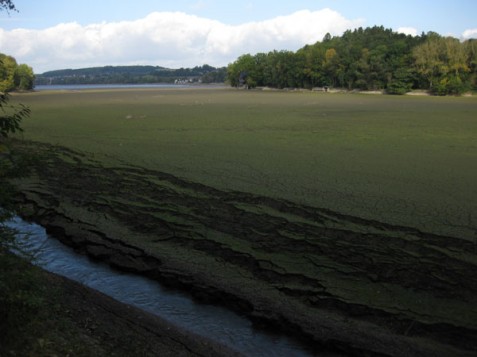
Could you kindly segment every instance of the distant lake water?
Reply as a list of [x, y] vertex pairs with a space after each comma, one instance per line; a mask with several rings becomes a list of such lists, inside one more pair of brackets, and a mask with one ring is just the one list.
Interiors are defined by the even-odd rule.
[[155, 84], [95, 84], [73, 85], [39, 85], [35, 86], [34, 90], [39, 91], [68, 90], [75, 91], [80, 90], [103, 89], [130, 89], [139, 88], [137, 89], [152, 88], [174, 89], [177, 88], [217, 88], [224, 87], [226, 84], [184, 84], [162, 83]]

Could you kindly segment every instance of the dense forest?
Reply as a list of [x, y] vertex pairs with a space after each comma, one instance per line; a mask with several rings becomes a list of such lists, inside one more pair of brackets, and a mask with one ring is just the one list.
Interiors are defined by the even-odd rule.
[[477, 89], [477, 40], [469, 40], [462, 42], [455, 38], [441, 36], [433, 31], [416, 37], [394, 32], [390, 29], [375, 26], [371, 28], [351, 30], [346, 31], [342, 36], [331, 37], [328, 33], [321, 42], [306, 46], [295, 52], [289, 51], [273, 51], [268, 53], [244, 54], [227, 67], [228, 78], [232, 86], [291, 88], [337, 87], [349, 90], [383, 90], [391, 94], [403, 94], [413, 89], [424, 89], [438, 95], [457, 94]]
[[25, 64], [18, 64], [15, 58], [4, 54], [0, 53], [0, 92], [4, 93], [9, 92], [15, 90], [29, 90], [33, 88], [34, 84], [34, 74], [32, 68]]
[[190, 68], [170, 69], [157, 66], [114, 66], [98, 67], [79, 69], [70, 69], [50, 71], [36, 76], [35, 84], [41, 85], [84, 84], [137, 84], [160, 83], [189, 82], [215, 83], [219, 82], [224, 83], [226, 75], [226, 68], [217, 68], [207, 65]]

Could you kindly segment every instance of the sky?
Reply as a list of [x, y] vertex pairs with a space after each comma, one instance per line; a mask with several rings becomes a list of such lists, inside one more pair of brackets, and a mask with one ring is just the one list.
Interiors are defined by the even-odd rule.
[[31, 66], [37, 74], [50, 70], [110, 65], [156, 65], [170, 68], [191, 67], [199, 65], [226, 66], [243, 54], [283, 50], [295, 51], [305, 45], [321, 41], [326, 33], [338, 36], [348, 29], [378, 25], [411, 35], [432, 31], [462, 39], [477, 38], [477, 0], [309, 0], [220, 1], [216, 0], [44, 0], [13, 0], [19, 12], [0, 12], [0, 52], [16, 57], [18, 63], [25, 63]]

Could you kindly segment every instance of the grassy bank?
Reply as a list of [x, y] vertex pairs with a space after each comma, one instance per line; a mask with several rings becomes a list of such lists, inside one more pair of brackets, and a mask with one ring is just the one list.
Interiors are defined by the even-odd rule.
[[[16, 298], [28, 304], [28, 309], [14, 306], [7, 312], [8, 318], [0, 320], [0, 356], [33, 356], [37, 357], [68, 356], [86, 357], [133, 356], [234, 356], [234, 352], [201, 337], [185, 332], [165, 321], [130, 306], [118, 302], [96, 291], [64, 278], [46, 272], [14, 256], [9, 256], [10, 270], [2, 273], [8, 273], [11, 279], [17, 279]], [[5, 256], [0, 261], [5, 264]]]
[[33, 113], [31, 119], [25, 121], [25, 138], [69, 147], [78, 150], [94, 153], [106, 164], [109, 156], [131, 164], [158, 170], [221, 189], [242, 191], [285, 199], [361, 217], [469, 239], [476, 239], [477, 212], [477, 120], [477, 98], [396, 97], [375, 95], [239, 91], [233, 90], [178, 90], [123, 90], [43, 92], [18, 95], [14, 98], [30, 106]]

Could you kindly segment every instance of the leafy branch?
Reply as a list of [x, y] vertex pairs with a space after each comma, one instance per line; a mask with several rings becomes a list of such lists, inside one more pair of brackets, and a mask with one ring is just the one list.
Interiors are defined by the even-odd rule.
[[18, 11], [15, 6], [13, 2], [10, 0], [0, 0], [0, 11], [4, 10], [8, 12], [13, 11]]
[[22, 132], [23, 130], [20, 125], [22, 120], [30, 115], [31, 111], [30, 108], [22, 104], [16, 106], [9, 104], [9, 95], [6, 93], [0, 93], [0, 138], [7, 138], [11, 134], [18, 132]]

